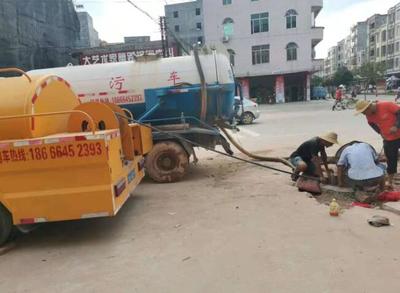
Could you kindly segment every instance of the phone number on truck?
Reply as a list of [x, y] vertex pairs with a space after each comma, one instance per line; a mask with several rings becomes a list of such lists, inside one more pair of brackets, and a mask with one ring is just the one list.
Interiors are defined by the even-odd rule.
[[12, 162], [38, 161], [51, 160], [80, 157], [90, 157], [101, 156], [103, 153], [103, 148], [101, 143], [97, 142], [98, 143], [84, 143], [64, 145], [57, 145], [37, 146], [25, 148], [13, 149], [6, 149], [0, 150], [0, 164]]

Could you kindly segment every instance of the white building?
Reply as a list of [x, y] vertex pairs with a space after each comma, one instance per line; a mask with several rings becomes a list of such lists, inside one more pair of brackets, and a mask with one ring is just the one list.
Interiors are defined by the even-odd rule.
[[[395, 76], [400, 79], [400, 2], [389, 9], [387, 14], [374, 14], [365, 21], [359, 22], [351, 28], [351, 34], [343, 41], [338, 42], [337, 46], [333, 47], [329, 52], [325, 62], [325, 76], [332, 76], [340, 66], [345, 66], [352, 71], [359, 68], [364, 64], [368, 62], [380, 64], [386, 66], [386, 77]], [[342, 51], [343, 46], [344, 54]]]
[[[196, 44], [204, 44], [204, 32], [203, 25], [204, 27], [202, 5], [202, 0], [197, 0], [193, 1], [180, 3], [170, 4], [164, 6], [166, 19], [167, 33], [170, 43], [177, 45], [174, 36], [178, 37], [181, 43], [189, 49]], [[177, 46], [178, 55], [182, 55], [183, 53], [180, 47]]]
[[388, 77], [394, 75], [400, 78], [400, 3], [395, 6], [389, 9], [388, 14], [388, 43], [387, 48], [388, 52], [387, 69], [386, 73]]
[[275, 95], [277, 103], [295, 101], [310, 100], [310, 81], [311, 75], [315, 70], [315, 65], [321, 63], [314, 60], [315, 52], [315, 47], [323, 38], [323, 28], [315, 26], [315, 19], [323, 7], [323, 0], [303, 0], [299, 1], [285, 0], [276, 1], [262, 0], [203, 0], [205, 39], [206, 45], [218, 45], [223, 43], [230, 54], [236, 75], [241, 80], [245, 95], [268, 100]]
[[80, 36], [79, 40], [77, 40], [76, 44], [76, 48], [90, 48], [99, 46], [100, 42], [99, 36], [93, 25], [93, 21], [91, 16], [90, 15], [90, 14], [85, 11], [80, 11], [80, 6], [77, 6], [78, 11], [77, 12], [80, 24]]
[[351, 58], [351, 68], [348, 68], [352, 70], [360, 67], [367, 62], [368, 50], [367, 45], [368, 37], [367, 30], [368, 26], [366, 21], [362, 22], [359, 22], [351, 28], [351, 37], [352, 41], [351, 52], [352, 57]]
[[325, 73], [324, 76], [327, 77], [331, 77], [336, 71], [338, 67], [337, 57], [337, 53], [338, 47], [336, 46], [334, 46], [329, 49], [327, 58], [325, 60], [324, 65], [324, 69]]
[[351, 34], [344, 39], [344, 49], [343, 58], [344, 58], [343, 62], [343, 66], [350, 70], [352, 70], [352, 53], [353, 45], [352, 41]]
[[340, 41], [339, 41], [337, 45], [336, 56], [337, 64], [337, 68], [344, 67], [346, 66], [345, 61], [345, 55], [346, 57], [345, 50], [345, 39], [344, 39]]
[[[389, 41], [389, 34], [387, 31], [387, 23], [388, 17], [385, 15], [376, 14], [367, 19], [368, 29], [368, 38], [367, 42], [369, 54], [368, 52], [368, 62], [380, 62], [385, 61], [389, 52], [389, 48], [385, 46], [388, 39]], [[381, 47], [382, 43], [381, 40], [384, 39], [384, 48]], [[384, 54], [381, 53], [383, 49]], [[383, 54], [383, 60], [381, 59]]]

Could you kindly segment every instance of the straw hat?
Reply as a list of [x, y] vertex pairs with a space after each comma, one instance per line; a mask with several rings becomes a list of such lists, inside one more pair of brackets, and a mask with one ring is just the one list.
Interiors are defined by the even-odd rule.
[[356, 111], [354, 115], [359, 115], [359, 114], [364, 112], [372, 103], [372, 101], [363, 100], [359, 100], [358, 102], [357, 100], [355, 111], [356, 109]]
[[333, 144], [339, 144], [338, 139], [337, 141], [338, 136], [337, 134], [333, 132], [330, 132], [319, 136], [318, 137], [323, 140]]

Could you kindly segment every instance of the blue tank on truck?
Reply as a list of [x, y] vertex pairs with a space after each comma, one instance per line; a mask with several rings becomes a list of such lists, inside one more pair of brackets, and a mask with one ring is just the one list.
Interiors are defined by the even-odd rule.
[[196, 51], [194, 55], [169, 58], [160, 58], [156, 56], [146, 56], [138, 57], [135, 61], [127, 62], [64, 67], [29, 71], [29, 75], [44, 74], [54, 74], [68, 81], [82, 103], [92, 101], [114, 103], [130, 111], [136, 120], [153, 125], [165, 131], [153, 133], [155, 146], [146, 159], [146, 169], [151, 178], [158, 182], [174, 182], [182, 179], [186, 174], [190, 157], [197, 159], [192, 145], [183, 140], [172, 138], [166, 132], [173, 133], [208, 147], [222, 145], [227, 152], [231, 152], [229, 144], [221, 134], [214, 121], [229, 121], [233, 114], [233, 106], [236, 87], [233, 72], [227, 55], [214, 51], [210, 54], [200, 54]]

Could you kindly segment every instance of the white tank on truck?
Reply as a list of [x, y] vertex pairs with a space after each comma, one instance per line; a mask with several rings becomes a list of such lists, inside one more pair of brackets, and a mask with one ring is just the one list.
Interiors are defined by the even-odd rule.
[[[154, 125], [163, 128], [206, 146], [211, 147], [222, 145], [226, 151], [231, 152], [229, 145], [214, 124], [215, 120], [228, 120], [232, 118], [233, 106], [236, 87], [233, 73], [228, 57], [224, 54], [214, 51], [210, 54], [201, 55], [195, 50], [195, 55], [170, 58], [160, 58], [156, 56], [143, 56], [132, 62], [87, 65], [35, 70], [27, 73], [31, 75], [56, 74], [69, 82], [81, 102], [107, 102], [116, 104], [130, 111], [136, 120]], [[149, 174], [153, 179], [159, 182], [172, 182], [182, 179], [186, 172], [191, 154], [195, 157], [193, 146], [184, 141], [170, 138], [162, 132], [153, 134], [155, 145], [152, 152], [148, 156], [146, 160], [146, 167]]]

